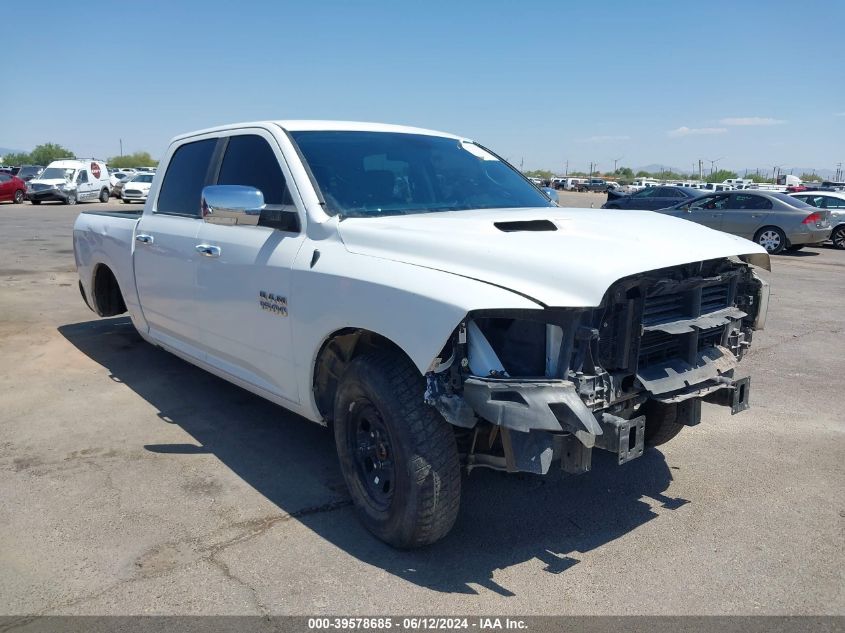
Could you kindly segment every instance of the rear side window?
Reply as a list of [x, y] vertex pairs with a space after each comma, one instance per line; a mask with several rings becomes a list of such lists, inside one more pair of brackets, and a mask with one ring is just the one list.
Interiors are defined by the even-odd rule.
[[259, 220], [259, 225], [289, 231], [299, 230], [295, 207], [278, 160], [271, 147], [265, 139], [257, 135], [240, 135], [231, 137], [228, 142], [216, 184], [225, 185], [242, 185], [254, 187], [263, 193], [266, 206]]
[[747, 194], [733, 194], [732, 199], [731, 208], [736, 209], [761, 210], [772, 209], [772, 204], [770, 200], [762, 196], [759, 196]]
[[182, 145], [175, 152], [167, 168], [158, 198], [156, 213], [192, 216], [200, 217], [201, 192], [205, 184], [210, 161], [218, 139], [207, 139]]

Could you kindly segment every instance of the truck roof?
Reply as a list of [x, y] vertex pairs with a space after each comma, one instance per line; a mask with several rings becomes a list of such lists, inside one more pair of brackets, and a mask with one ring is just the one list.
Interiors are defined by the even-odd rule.
[[172, 142], [208, 133], [248, 127], [265, 127], [269, 125], [276, 125], [289, 132], [310, 131], [355, 131], [388, 132], [437, 136], [465, 140], [465, 138], [448, 133], [408, 126], [369, 122], [318, 120], [267, 120], [263, 121], [244, 122], [218, 126], [179, 135], [173, 138]]

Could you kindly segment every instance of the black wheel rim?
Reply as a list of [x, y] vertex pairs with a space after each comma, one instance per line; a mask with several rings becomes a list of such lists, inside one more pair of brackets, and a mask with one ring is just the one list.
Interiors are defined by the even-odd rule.
[[369, 401], [361, 400], [355, 402], [350, 415], [350, 432], [348, 436], [349, 447], [360, 483], [375, 508], [385, 510], [389, 507], [392, 499], [395, 481], [395, 471], [394, 456], [390, 434], [379, 412]]

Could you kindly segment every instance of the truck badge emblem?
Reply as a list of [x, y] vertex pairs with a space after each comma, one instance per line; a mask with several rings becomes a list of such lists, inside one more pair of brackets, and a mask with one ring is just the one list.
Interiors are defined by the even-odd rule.
[[284, 317], [288, 316], [287, 303], [286, 297], [263, 291], [259, 291], [259, 303], [262, 310], [268, 311], [278, 316]]

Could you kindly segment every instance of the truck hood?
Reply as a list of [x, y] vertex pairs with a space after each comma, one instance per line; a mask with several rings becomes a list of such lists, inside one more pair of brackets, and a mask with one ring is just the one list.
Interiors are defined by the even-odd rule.
[[464, 276], [511, 290], [546, 306], [571, 307], [597, 306], [610, 285], [622, 278], [638, 273], [686, 263], [724, 257], [741, 256], [750, 263], [769, 269], [769, 257], [763, 248], [747, 240], [698, 225], [690, 221], [645, 211], [544, 208], [525, 208], [445, 212], [366, 218], [345, 218], [338, 223], [339, 234], [348, 252], [406, 263]]

